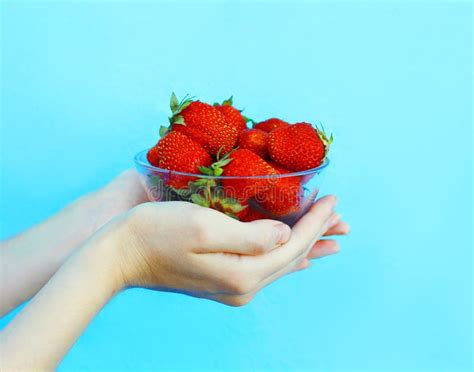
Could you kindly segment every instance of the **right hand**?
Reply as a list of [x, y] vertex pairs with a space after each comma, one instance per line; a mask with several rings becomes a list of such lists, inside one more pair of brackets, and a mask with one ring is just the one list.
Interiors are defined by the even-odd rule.
[[325, 234], [343, 234], [348, 232], [348, 225], [339, 221], [339, 216], [333, 212], [337, 199], [331, 195], [317, 201], [307, 214], [302, 217], [292, 230], [285, 224], [272, 220], [260, 220], [246, 223], [240, 222], [214, 210], [183, 202], [146, 203], [136, 207], [126, 214], [120, 229], [120, 243], [116, 250], [115, 263], [119, 265], [123, 286], [138, 286], [160, 290], [180, 292], [197, 297], [206, 298], [234, 306], [240, 306], [249, 302], [260, 289], [288, 273], [308, 267], [308, 259], [334, 253], [338, 250], [337, 243], [331, 240], [318, 240]]

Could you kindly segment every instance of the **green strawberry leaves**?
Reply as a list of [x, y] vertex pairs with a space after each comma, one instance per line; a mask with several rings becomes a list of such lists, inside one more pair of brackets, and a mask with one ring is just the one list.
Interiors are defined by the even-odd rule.
[[247, 124], [249, 121], [252, 125], [252, 127], [255, 126], [256, 122], [252, 119], [244, 115], [242, 115], [242, 116]]
[[209, 186], [210, 187], [214, 187], [217, 185], [215, 181], [216, 180], [211, 179], [201, 178], [196, 181], [192, 182], [190, 182], [189, 185], [188, 185], [190, 189], [195, 191], [200, 187], [205, 187]]
[[173, 92], [170, 99], [170, 108], [172, 112], [173, 115], [178, 115], [178, 114], [192, 103], [194, 97], [190, 97], [187, 93], [181, 101], [178, 101], [178, 100], [174, 92]]
[[198, 194], [192, 194], [191, 197], [191, 201], [195, 204], [200, 205], [200, 206], [209, 208], [211, 205], [210, 206], [210, 201]]
[[184, 189], [178, 189], [171, 187], [172, 191], [179, 195], [182, 198], [191, 199], [193, 194], [199, 194], [203, 192], [203, 190], [209, 190], [217, 185], [215, 181], [216, 180], [204, 178], [201, 178], [195, 181], [190, 181], [188, 184], [188, 188]]
[[223, 101], [222, 104], [223, 105], [232, 106], [233, 104], [233, 96], [229, 96], [231, 97], [229, 98], [228, 99]]
[[184, 119], [182, 115], [176, 115], [174, 116], [173, 116], [171, 124], [173, 124], [186, 125]]
[[225, 100], [221, 103], [216, 102], [212, 105], [215, 106], [233, 106], [233, 96], [229, 96], [231, 97]]
[[238, 218], [237, 214], [249, 207], [241, 204], [235, 199], [230, 197], [226, 197], [224, 190], [221, 188], [215, 188], [212, 193], [210, 198], [211, 204], [211, 208], [218, 210], [224, 213], [233, 218], [239, 219]]
[[178, 111], [179, 106], [179, 102], [174, 92], [173, 91], [171, 97], [170, 102], [170, 106], [172, 113], [176, 113], [174, 112]]
[[211, 176], [218, 176], [222, 175], [223, 171], [222, 169], [218, 168], [215, 167], [215, 163], [208, 167], [199, 167], [199, 169], [203, 174]]
[[189, 97], [187, 93], [184, 98], [180, 101], [178, 101], [178, 100], [174, 92], [173, 92], [170, 99], [170, 107], [172, 114], [172, 115], [169, 119], [171, 125], [175, 124], [184, 125], [185, 125], [185, 122], [183, 116], [179, 114], [193, 102], [193, 97]]
[[188, 182], [188, 189], [173, 189], [180, 197], [187, 199], [193, 203], [207, 208], [211, 208], [222, 212], [233, 218], [238, 218], [237, 214], [247, 208], [247, 205], [242, 205], [235, 199], [226, 196], [223, 188], [217, 185], [216, 180], [209, 178], [200, 178], [199, 180]]
[[315, 125], [315, 129], [321, 140], [322, 141], [325, 148], [325, 156], [323, 160], [325, 160], [326, 157], [329, 151], [330, 146], [333, 141], [334, 138], [332, 132], [329, 137], [329, 139], [325, 131], [323, 124], [320, 121], [321, 130], [318, 125]]
[[220, 176], [222, 175], [224, 170], [223, 168], [233, 160], [229, 157], [230, 155], [234, 150], [228, 153], [221, 158], [220, 157], [222, 151], [222, 147], [221, 147], [218, 152], [216, 156], [217, 161], [213, 163], [210, 167], [199, 167], [200, 172], [206, 175], [213, 176]]
[[199, 167], [199, 169], [203, 174], [211, 176], [221, 176], [223, 173], [223, 167], [230, 163], [233, 160], [229, 158], [225, 158], [227, 159], [222, 159], [213, 163], [210, 167]]
[[169, 131], [169, 127], [161, 126], [159, 132], [160, 137], [162, 138], [167, 135]]

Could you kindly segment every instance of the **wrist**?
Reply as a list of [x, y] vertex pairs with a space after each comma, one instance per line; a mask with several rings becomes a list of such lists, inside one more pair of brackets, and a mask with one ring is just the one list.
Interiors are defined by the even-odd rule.
[[97, 231], [102, 226], [114, 216], [107, 216], [107, 209], [104, 202], [107, 200], [107, 196], [102, 190], [98, 190], [85, 195], [76, 200], [68, 206], [65, 210], [73, 219], [73, 223], [79, 226], [75, 228], [79, 228], [78, 233], [83, 242], [84, 241]]
[[109, 292], [111, 297], [125, 287], [125, 278], [122, 265], [123, 260], [121, 256], [122, 246], [125, 242], [122, 233], [122, 228], [118, 226], [107, 226], [103, 231], [99, 231], [93, 238], [86, 242], [84, 246], [75, 254], [73, 259], [79, 261], [91, 271], [91, 274], [98, 278], [99, 282], [103, 285], [104, 289]]
[[[110, 224], [112, 239], [115, 243], [108, 245], [114, 250], [111, 254], [114, 258], [114, 269], [119, 273], [121, 288], [136, 287], [146, 287], [159, 272], [159, 266], [155, 263], [150, 262], [150, 245], [146, 241], [146, 235], [144, 228], [149, 222], [149, 215], [148, 213], [150, 202], [132, 209]], [[154, 246], [159, 245], [155, 240]]]

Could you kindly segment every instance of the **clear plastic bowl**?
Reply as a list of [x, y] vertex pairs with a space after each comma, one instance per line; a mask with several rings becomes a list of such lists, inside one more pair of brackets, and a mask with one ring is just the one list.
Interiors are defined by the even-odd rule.
[[[148, 149], [138, 153], [134, 158], [135, 164], [147, 192], [150, 201], [184, 201], [191, 202], [219, 210], [243, 221], [265, 218], [279, 220], [291, 226], [308, 210], [316, 198], [322, 183], [324, 170], [329, 164], [329, 159], [316, 168], [304, 171], [284, 174], [240, 177], [230, 176], [212, 176], [172, 171], [155, 167], [149, 163], [146, 156]], [[251, 195], [250, 199], [246, 195]]]

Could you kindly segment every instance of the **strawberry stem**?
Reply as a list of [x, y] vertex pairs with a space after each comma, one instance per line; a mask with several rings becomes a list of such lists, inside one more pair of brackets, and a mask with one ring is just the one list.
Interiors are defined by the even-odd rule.
[[321, 129], [316, 125], [315, 124], [315, 129], [318, 135], [323, 143], [325, 150], [325, 155], [323, 160], [325, 160], [329, 151], [330, 146], [332, 143], [334, 138], [332, 132], [329, 137], [329, 139], [326, 133], [323, 125], [321, 121], [320, 123]]
[[189, 94], [186, 94], [180, 102], [178, 100], [174, 92], [172, 92], [170, 100], [170, 107], [172, 115], [169, 119], [170, 125], [176, 124], [185, 125], [185, 122], [183, 116], [179, 114], [193, 102], [194, 97], [189, 97]]

